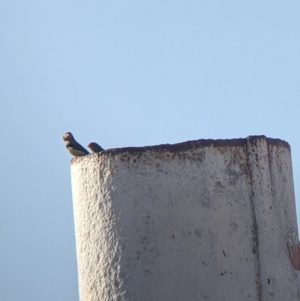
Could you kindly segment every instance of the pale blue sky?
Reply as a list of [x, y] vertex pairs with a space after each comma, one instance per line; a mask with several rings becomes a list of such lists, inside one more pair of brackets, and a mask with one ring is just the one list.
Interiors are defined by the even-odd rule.
[[172, 143], [203, 138], [236, 138], [259, 134], [288, 141], [292, 149], [296, 198], [300, 200], [300, 144], [299, 133], [300, 117], [300, 1], [219, 1], [198, 0], [176, 1], [134, 1], [71, 1], [63, 0], [25, 1], [9, 0], [0, 3], [0, 128], [2, 151], [0, 165], [1, 188], [0, 193], [0, 300], [11, 301], [78, 301], [77, 271], [68, 154], [64, 149], [61, 135], [70, 130], [83, 145], [95, 139], [105, 148]]

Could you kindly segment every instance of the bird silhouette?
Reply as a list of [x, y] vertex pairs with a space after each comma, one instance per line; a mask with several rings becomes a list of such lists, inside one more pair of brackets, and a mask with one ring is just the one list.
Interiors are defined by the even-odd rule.
[[90, 142], [92, 143], [89, 143], [87, 147], [94, 153], [98, 153], [102, 151], [104, 151], [104, 150], [101, 146], [94, 142]]
[[89, 152], [75, 140], [73, 135], [69, 132], [66, 132], [62, 137], [65, 142], [66, 149], [67, 149], [70, 154], [76, 157], [80, 156], [84, 156], [89, 154]]

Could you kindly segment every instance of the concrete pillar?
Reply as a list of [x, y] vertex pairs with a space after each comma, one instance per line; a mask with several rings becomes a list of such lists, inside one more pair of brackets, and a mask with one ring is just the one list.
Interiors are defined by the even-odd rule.
[[220, 140], [201, 140], [169, 145], [116, 149], [72, 159], [71, 170], [80, 294], [80, 301], [185, 301], [211, 300], [237, 301], [246, 300], [264, 301], [271, 300], [286, 301], [300, 300], [300, 273], [292, 265], [286, 241], [288, 230], [297, 226], [290, 146], [284, 141], [263, 136], [253, 136], [246, 139]]

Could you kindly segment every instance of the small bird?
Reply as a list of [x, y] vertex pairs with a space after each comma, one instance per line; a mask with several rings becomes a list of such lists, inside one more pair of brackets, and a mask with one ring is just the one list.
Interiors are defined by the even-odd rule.
[[89, 143], [87, 147], [94, 153], [98, 153], [102, 151], [104, 151], [104, 150], [101, 146], [94, 142], [90, 142], [92, 143]]
[[72, 134], [73, 133], [67, 132], [62, 137], [65, 142], [66, 149], [68, 150], [70, 154], [76, 157], [80, 156], [84, 156], [89, 154], [89, 152], [75, 140]]

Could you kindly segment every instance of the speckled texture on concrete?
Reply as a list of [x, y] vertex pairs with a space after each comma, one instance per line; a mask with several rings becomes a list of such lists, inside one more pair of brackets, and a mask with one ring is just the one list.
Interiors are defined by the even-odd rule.
[[286, 244], [286, 234], [291, 227], [297, 227], [290, 147], [286, 142], [261, 136], [255, 136], [244, 139], [191, 141], [174, 145], [165, 145], [141, 148], [121, 148], [72, 159], [71, 170], [80, 294], [80, 301], [194, 301], [198, 300], [227, 301], [253, 300], [260, 301], [274, 300], [283, 301], [299, 300], [300, 281], [299, 274], [292, 266]]

